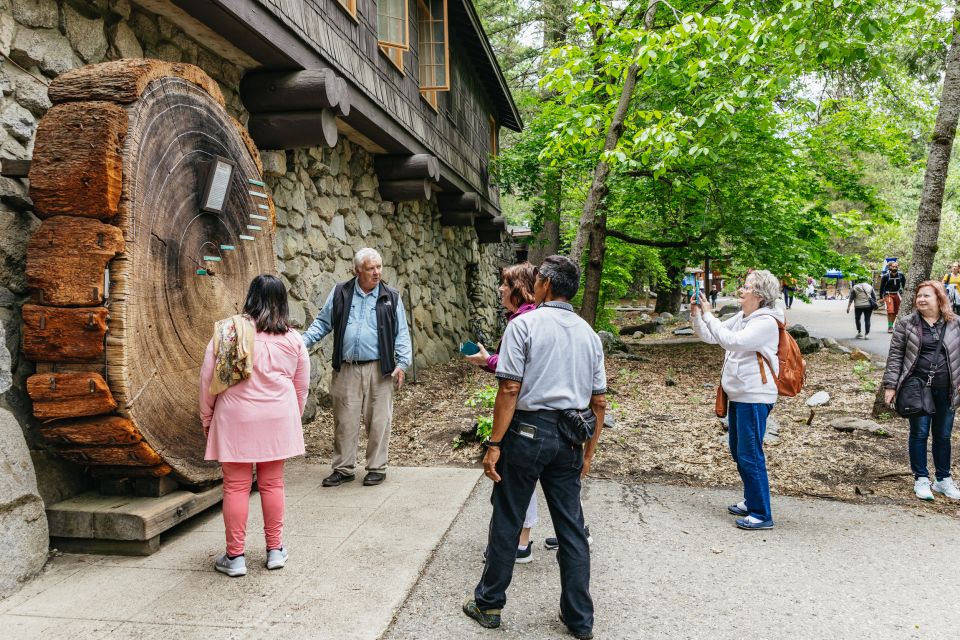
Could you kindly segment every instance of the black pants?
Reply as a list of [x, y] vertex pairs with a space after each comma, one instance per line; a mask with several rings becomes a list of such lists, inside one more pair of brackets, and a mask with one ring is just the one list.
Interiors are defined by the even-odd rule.
[[872, 309], [869, 307], [855, 307], [855, 322], [858, 333], [861, 333], [861, 317], [863, 318], [864, 328], [864, 335], [868, 335], [870, 331], [870, 325], [872, 314]]
[[782, 290], [784, 298], [784, 302], [787, 309], [791, 308], [794, 300], [793, 291], [794, 291], [792, 287], [788, 287], [784, 286]]
[[[580, 499], [581, 486], [580, 475], [583, 464], [582, 446], [570, 446], [559, 438], [556, 425], [557, 413], [548, 411], [530, 412], [518, 411], [503, 441], [502, 452], [496, 469], [502, 480], [494, 485], [491, 500], [493, 511], [489, 527], [487, 557], [482, 576], [473, 594], [480, 609], [502, 609], [506, 601], [506, 591], [512, 579], [517, 549], [526, 510], [538, 479], [543, 490], [559, 542], [557, 554], [561, 581], [560, 609], [569, 628], [576, 632], [592, 632], [594, 608], [589, 590], [590, 558]], [[534, 427], [535, 433], [532, 438], [519, 434], [520, 424]]]

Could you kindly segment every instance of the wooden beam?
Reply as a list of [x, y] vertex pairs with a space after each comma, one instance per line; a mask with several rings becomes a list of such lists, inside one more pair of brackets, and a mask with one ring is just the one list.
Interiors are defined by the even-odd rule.
[[278, 72], [272, 71], [247, 73], [243, 78], [240, 85], [240, 95], [245, 106], [252, 114], [303, 111], [318, 111], [324, 109], [338, 109], [342, 114], [350, 111], [349, 96], [346, 83], [330, 69], [308, 69], [300, 71]]
[[375, 170], [380, 181], [404, 180], [408, 179], [423, 178], [436, 182], [440, 179], [440, 164], [438, 158], [429, 154], [414, 154], [412, 155], [392, 155], [376, 156], [375, 161]]
[[474, 214], [469, 212], [442, 212], [440, 219], [441, 226], [456, 227], [468, 227], [473, 226], [475, 221]]
[[25, 160], [2, 158], [0, 161], [0, 176], [15, 178], [27, 178], [31, 164], [31, 160]]
[[497, 230], [483, 230], [477, 229], [477, 236], [480, 244], [493, 244], [501, 242], [502, 238], [501, 232]]
[[464, 193], [444, 193], [438, 194], [437, 201], [441, 212], [469, 212], [475, 214], [481, 212], [481, 200], [479, 194], [475, 192], [466, 192]]
[[379, 190], [382, 199], [395, 202], [408, 201], [429, 201], [432, 197], [433, 193], [432, 182], [428, 179], [413, 179], [409, 180], [400, 180], [380, 182]]
[[331, 109], [319, 111], [253, 114], [248, 123], [248, 128], [253, 139], [260, 149], [290, 149], [315, 146], [335, 147], [338, 139], [336, 117]]
[[493, 231], [502, 232], [506, 230], [505, 218], [501, 217], [491, 218], [484, 218], [478, 219], [475, 224], [478, 231]]

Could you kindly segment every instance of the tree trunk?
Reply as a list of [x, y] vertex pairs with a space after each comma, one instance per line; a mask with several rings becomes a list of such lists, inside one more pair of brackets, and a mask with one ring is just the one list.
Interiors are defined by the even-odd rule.
[[[954, 28], [950, 50], [947, 55], [944, 82], [926, 167], [911, 262], [907, 273], [905, 290], [900, 312], [900, 318], [912, 311], [914, 295], [918, 284], [929, 279], [937, 250], [945, 185], [947, 179], [952, 148], [960, 115], [960, 38]], [[881, 386], [876, 396], [873, 412], [876, 416], [887, 409], [883, 403], [884, 390]]]
[[683, 275], [683, 268], [672, 266], [667, 266], [666, 270], [668, 282], [667, 286], [658, 286], [658, 293], [655, 308], [656, 313], [668, 312], [674, 314], [679, 312], [683, 296], [681, 282]]
[[584, 286], [584, 295], [580, 310], [580, 314], [591, 326], [595, 326], [597, 312], [599, 308], [603, 266], [605, 254], [605, 216], [602, 212], [597, 215], [590, 236], [589, 255]]
[[[606, 183], [610, 170], [609, 164], [601, 158], [596, 165], [592, 183], [585, 201], [577, 234], [571, 250], [571, 259], [577, 263], [581, 262], [584, 246], [591, 235], [597, 214], [609, 189]], [[628, 69], [622, 85], [619, 99], [605, 139], [604, 152], [614, 151], [622, 134], [625, 120], [634, 91], [638, 72], [638, 64], [632, 64]], [[652, 28], [658, 0], [649, 0], [644, 19], [644, 28], [648, 30]]]

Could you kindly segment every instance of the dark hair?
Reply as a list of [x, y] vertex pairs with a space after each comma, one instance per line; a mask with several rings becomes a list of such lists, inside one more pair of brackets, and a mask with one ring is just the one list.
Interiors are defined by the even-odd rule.
[[526, 261], [515, 265], [504, 267], [501, 274], [503, 283], [509, 288], [511, 302], [517, 307], [534, 302], [534, 296], [533, 291], [536, 275], [536, 268], [530, 263]]
[[243, 310], [253, 321], [258, 331], [274, 334], [286, 334], [290, 328], [289, 314], [286, 287], [278, 277], [268, 274], [260, 274], [253, 279], [249, 287]]
[[550, 281], [553, 295], [560, 298], [571, 299], [575, 296], [579, 288], [580, 280], [580, 269], [573, 261], [564, 256], [553, 255], [545, 258], [538, 270], [541, 277]]

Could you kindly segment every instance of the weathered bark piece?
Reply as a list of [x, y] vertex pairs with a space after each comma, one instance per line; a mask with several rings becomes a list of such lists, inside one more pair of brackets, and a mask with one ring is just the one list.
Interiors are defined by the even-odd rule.
[[34, 203], [36, 215], [41, 219], [62, 214], [103, 219], [113, 218], [117, 214], [122, 186], [122, 145], [128, 126], [126, 110], [111, 102], [87, 102], [57, 105], [51, 108], [40, 121], [37, 132], [33, 160], [29, 173], [30, 196]]
[[101, 358], [104, 351], [104, 337], [107, 331], [108, 310], [104, 307], [72, 308], [49, 307], [27, 304], [22, 307], [23, 327], [23, 352], [27, 358], [39, 361], [81, 362]]
[[478, 193], [474, 192], [467, 192], [459, 194], [440, 193], [437, 197], [437, 202], [441, 212], [465, 212], [480, 213], [482, 202]]
[[240, 84], [240, 95], [245, 106], [252, 113], [284, 112], [295, 111], [318, 111], [324, 109], [337, 109], [348, 114], [350, 109], [349, 96], [345, 82], [330, 69], [309, 69], [298, 71], [280, 71], [252, 72], [245, 75]]
[[376, 156], [374, 160], [376, 173], [380, 181], [402, 180], [424, 178], [437, 182], [440, 178], [440, 164], [438, 158], [429, 154], [414, 154], [412, 155], [386, 155]]
[[105, 380], [97, 373], [58, 373], [36, 374], [27, 379], [27, 391], [33, 403], [33, 415], [40, 419], [70, 418], [103, 414], [113, 411], [118, 406]]
[[173, 470], [169, 465], [162, 463], [158, 465], [145, 467], [134, 467], [102, 466], [91, 469], [91, 475], [96, 478], [100, 478], [122, 476], [131, 478], [146, 477], [162, 477], [171, 474]]
[[131, 445], [123, 446], [99, 446], [64, 448], [59, 449], [59, 453], [66, 459], [79, 464], [141, 467], [159, 465], [162, 461], [158, 453], [145, 442], [141, 441]]
[[248, 123], [250, 133], [257, 146], [264, 149], [289, 149], [314, 146], [334, 147], [339, 139], [335, 113], [328, 108], [321, 111], [273, 113], [252, 115]]
[[429, 201], [434, 193], [429, 179], [414, 179], [409, 180], [383, 181], [379, 183], [379, 191], [382, 199], [395, 202], [410, 201]]
[[67, 216], [55, 216], [44, 221], [33, 235], [28, 245], [26, 276], [28, 287], [34, 292], [34, 301], [41, 304], [64, 306], [81, 306], [101, 303], [104, 299], [104, 274], [106, 266], [115, 255], [123, 251], [124, 239], [121, 229], [92, 219]]
[[440, 222], [441, 226], [458, 227], [469, 227], [474, 225], [475, 217], [473, 213], [465, 212], [455, 212], [451, 213], [441, 212]]
[[128, 419], [118, 416], [97, 416], [99, 417], [59, 421], [43, 425], [38, 430], [41, 436], [50, 444], [62, 445], [66, 444], [87, 446], [94, 445], [128, 445], [140, 442], [142, 438], [133, 422]]
[[136, 101], [152, 81], [162, 77], [177, 77], [200, 87], [221, 106], [226, 105], [218, 84], [198, 67], [187, 63], [174, 63], [153, 59], [122, 59], [70, 70], [57, 77], [51, 84], [48, 91], [49, 98], [55, 104], [73, 101], [101, 100], [127, 104]]
[[28, 176], [31, 164], [31, 160], [24, 160], [5, 158], [0, 159], [0, 176], [15, 178], [22, 178]]

